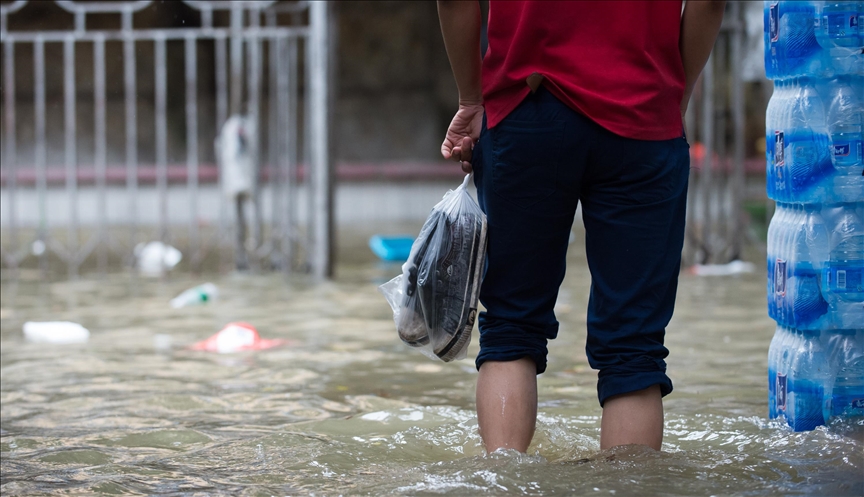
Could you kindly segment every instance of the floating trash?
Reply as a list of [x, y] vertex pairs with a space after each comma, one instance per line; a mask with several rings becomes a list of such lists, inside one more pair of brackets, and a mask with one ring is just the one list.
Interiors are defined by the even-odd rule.
[[252, 350], [263, 350], [287, 344], [288, 341], [280, 339], [264, 339], [260, 337], [257, 331], [251, 324], [240, 322], [233, 322], [228, 324], [219, 332], [207, 339], [194, 344], [189, 347], [191, 350], [195, 350], [220, 353], [221, 354]]
[[720, 264], [704, 265], [698, 264], [694, 265], [689, 268], [689, 273], [699, 276], [723, 276], [754, 272], [755, 266], [753, 263], [736, 260], [726, 264]]
[[215, 284], [209, 282], [188, 289], [184, 291], [176, 297], [170, 301], [171, 307], [175, 308], [180, 308], [189, 306], [205, 304], [217, 298], [218, 294], [218, 289]]
[[157, 277], [172, 269], [179, 263], [182, 258], [182, 253], [177, 249], [171, 246], [158, 241], [153, 241], [146, 244], [140, 243], [135, 247], [134, 252], [137, 262], [137, 267], [142, 275]]
[[414, 238], [409, 236], [393, 236], [373, 235], [369, 241], [369, 247], [376, 256], [385, 261], [397, 261], [401, 262], [407, 260], [414, 240]]
[[23, 332], [26, 340], [38, 343], [65, 344], [85, 343], [89, 340], [90, 332], [80, 324], [67, 321], [35, 322], [29, 321], [24, 323], [23, 328]]

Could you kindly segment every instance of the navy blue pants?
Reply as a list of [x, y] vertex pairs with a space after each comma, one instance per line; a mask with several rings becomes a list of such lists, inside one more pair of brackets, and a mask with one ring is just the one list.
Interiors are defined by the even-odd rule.
[[643, 141], [617, 136], [566, 106], [541, 86], [492, 130], [484, 125], [472, 161], [480, 206], [489, 218], [487, 266], [480, 299], [486, 310], [479, 317], [481, 351], [476, 360], [478, 370], [485, 360], [508, 361], [529, 357], [535, 361], [538, 374], [546, 370], [547, 340], [556, 338], [559, 326], [553, 310], [564, 274], [568, 241], [578, 202], [582, 203], [587, 258], [592, 280], [588, 312], [586, 353], [591, 367], [598, 370], [598, 396], [601, 405], [611, 396], [659, 385], [664, 396], [673, 389], [666, 372], [665, 329], [673, 313], [683, 243], [690, 148], [683, 137], [662, 141]]

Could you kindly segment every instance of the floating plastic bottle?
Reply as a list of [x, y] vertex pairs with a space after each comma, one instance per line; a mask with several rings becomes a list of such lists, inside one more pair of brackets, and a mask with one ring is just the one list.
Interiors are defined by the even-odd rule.
[[205, 283], [183, 291], [180, 295], [170, 301], [171, 306], [176, 309], [189, 306], [205, 304], [217, 298], [218, 294], [218, 288], [212, 283]]

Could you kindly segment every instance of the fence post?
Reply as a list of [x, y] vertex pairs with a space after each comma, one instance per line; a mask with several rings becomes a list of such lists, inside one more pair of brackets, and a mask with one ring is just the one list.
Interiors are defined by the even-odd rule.
[[332, 245], [332, 187], [330, 182], [329, 131], [328, 117], [329, 57], [328, 36], [329, 21], [328, 16], [329, 2], [313, 2], [309, 4], [310, 29], [308, 58], [309, 84], [307, 96], [310, 100], [310, 131], [311, 193], [313, 197], [311, 218], [313, 223], [312, 230], [311, 257], [312, 273], [318, 278], [330, 278], [333, 272]]

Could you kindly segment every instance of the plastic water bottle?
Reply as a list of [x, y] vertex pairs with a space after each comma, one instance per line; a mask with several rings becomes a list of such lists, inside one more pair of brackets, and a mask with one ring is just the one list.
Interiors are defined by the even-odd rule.
[[771, 318], [780, 323], [780, 309], [782, 305], [782, 298], [785, 291], [785, 260], [782, 255], [783, 238], [786, 232], [788, 212], [786, 205], [778, 202], [775, 213], [769, 226], [767, 258], [766, 262], [768, 278], [767, 286], [768, 304], [768, 313]]
[[793, 81], [778, 82], [779, 89], [776, 106], [772, 114], [773, 127], [771, 134], [767, 139], [770, 143], [771, 158], [768, 188], [769, 197], [775, 200], [784, 202], [790, 200], [786, 156], [786, 137], [790, 129], [791, 108], [797, 91], [797, 84]]
[[828, 258], [828, 235], [823, 222], [819, 213], [819, 204], [798, 208], [805, 211], [803, 219], [800, 210], [798, 218], [803, 222], [795, 226], [792, 258], [794, 266], [790, 283], [792, 314], [792, 321], [795, 327], [801, 329], [812, 329], [819, 325], [818, 320], [828, 311], [828, 305], [821, 293], [819, 281], [821, 274], [821, 270]]
[[790, 200], [807, 203], [822, 201], [824, 192], [819, 189], [820, 182], [834, 171], [831, 161], [827, 125], [822, 100], [809, 78], [801, 78], [791, 111], [790, 118], [784, 140], [784, 159], [789, 175], [788, 179]]
[[845, 77], [833, 80], [828, 88], [830, 101], [826, 117], [831, 141], [831, 152], [833, 164], [837, 172], [833, 184], [834, 197], [841, 202], [851, 202], [864, 200], [864, 152], [862, 148], [862, 106], [861, 102], [862, 80]]
[[815, 10], [813, 3], [802, 1], [782, 1], [779, 6], [779, 37], [778, 42], [780, 47], [779, 54], [782, 60], [780, 66], [785, 76], [793, 77], [809, 74], [817, 74], [820, 68], [818, 57], [821, 48], [817, 40], [814, 25]]
[[830, 418], [830, 393], [832, 389], [833, 378], [827, 356], [819, 340], [819, 331], [798, 330], [801, 336], [800, 344], [792, 361], [790, 374], [791, 378], [787, 402], [787, 418], [790, 425], [795, 431], [811, 430], [818, 426], [825, 424], [826, 420]]
[[837, 47], [854, 47], [859, 46], [859, 14], [860, 2], [852, 1], [825, 1], [816, 3], [817, 18], [814, 22], [814, 30], [819, 44], [826, 49]]
[[789, 395], [791, 392], [791, 367], [793, 361], [800, 349], [801, 337], [801, 333], [797, 330], [785, 327], [785, 333], [779, 344], [780, 348], [777, 358], [777, 367], [775, 383], [776, 412], [778, 416], [782, 415], [789, 419], [790, 413]]
[[776, 81], [775, 88], [766, 110], [766, 157], [767, 161], [766, 182], [769, 198], [779, 201], [787, 200], [784, 169], [785, 164], [784, 159], [785, 127], [786, 123], [784, 118], [788, 117], [791, 100], [793, 93], [793, 84], [788, 81]]
[[808, 2], [790, 1], [779, 1], [769, 0], [764, 3], [763, 15], [765, 31], [764, 39], [765, 47], [765, 64], [767, 76], [772, 79], [778, 79], [812, 72], [810, 64], [820, 48], [814, 30], [814, 19], [815, 13], [814, 6]]
[[856, 204], [844, 204], [831, 236], [831, 249], [829, 262], [823, 277], [824, 285], [823, 290], [834, 314], [834, 324], [840, 328], [861, 328], [864, 321], [864, 226], [855, 210]]
[[778, 369], [784, 349], [788, 345], [789, 337], [789, 329], [778, 324], [769, 347], [768, 356], [768, 399], [769, 419], [773, 419], [779, 416], [777, 393], [777, 375]]
[[195, 305], [204, 304], [213, 300], [218, 296], [218, 288], [212, 283], [205, 283], [184, 291], [169, 302], [174, 309]]
[[766, 286], [767, 306], [769, 317], [777, 321], [775, 286], [775, 266], [777, 257], [779, 225], [781, 224], [781, 218], [784, 214], [785, 210], [782, 203], [777, 203], [774, 213], [769, 224], [767, 235], [766, 266], [767, 281]]
[[830, 359], [834, 371], [836, 371], [831, 398], [831, 415], [847, 417], [855, 416], [859, 417], [864, 416], [864, 330], [837, 330], [831, 338]]
[[768, 276], [765, 289], [765, 293], [767, 297], [768, 311], [768, 316], [775, 321], [777, 320], [777, 300], [774, 287], [775, 283], [774, 278], [776, 271], [775, 267], [777, 259], [777, 255], [780, 226], [785, 210], [782, 203], [778, 202], [774, 210], [774, 214], [771, 218], [771, 223], [768, 225], [767, 248], [765, 256], [765, 272]]
[[861, 175], [862, 145], [862, 110], [860, 96], [862, 90], [860, 82], [857, 86], [857, 91], [851, 86], [852, 79], [848, 78], [838, 78], [831, 82], [829, 89], [830, 93], [830, 101], [826, 118], [832, 146], [832, 161], [839, 174], [846, 175], [854, 174]]
[[824, 49], [829, 71], [834, 74], [850, 74], [854, 72], [857, 64], [857, 56], [860, 52], [860, 29], [859, 18], [860, 2], [852, 1], [824, 1], [816, 3], [816, 16], [814, 20], [814, 29], [818, 43]]

